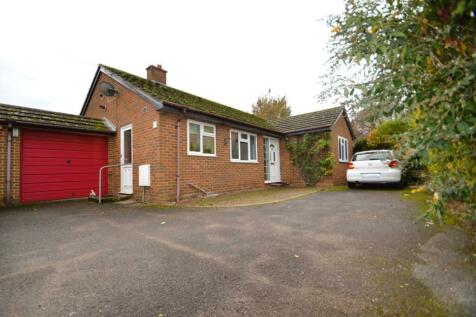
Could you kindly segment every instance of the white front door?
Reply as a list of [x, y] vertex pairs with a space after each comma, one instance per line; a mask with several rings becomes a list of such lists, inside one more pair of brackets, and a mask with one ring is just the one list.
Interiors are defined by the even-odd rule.
[[270, 183], [277, 182], [281, 182], [280, 167], [280, 157], [279, 140], [275, 138], [267, 137], [265, 139], [265, 181]]
[[121, 187], [120, 191], [124, 194], [133, 194], [133, 178], [132, 155], [132, 125], [128, 125], [121, 128], [121, 135], [120, 133], [121, 141], [121, 164], [120, 171]]

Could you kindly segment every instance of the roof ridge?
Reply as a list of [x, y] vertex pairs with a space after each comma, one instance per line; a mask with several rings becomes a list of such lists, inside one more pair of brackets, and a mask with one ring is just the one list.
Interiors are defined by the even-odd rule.
[[276, 122], [282, 120], [291, 119], [289, 118], [294, 118], [311, 114], [317, 113], [334, 109], [341, 108], [346, 108], [343, 106], [336, 106], [328, 108], [319, 110], [304, 113], [291, 116], [283, 118], [279, 118], [274, 120], [271, 120], [271, 122]]

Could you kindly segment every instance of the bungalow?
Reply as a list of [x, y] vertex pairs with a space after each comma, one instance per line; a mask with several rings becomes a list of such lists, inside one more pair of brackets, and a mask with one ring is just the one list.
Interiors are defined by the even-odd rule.
[[[127, 195], [153, 202], [178, 200], [210, 193], [222, 193], [263, 188], [269, 184], [282, 183], [301, 185], [304, 181], [292, 163], [285, 145], [288, 140], [307, 133], [330, 133], [331, 141], [330, 149], [335, 157], [336, 163], [331, 176], [325, 177], [324, 182], [336, 184], [345, 183], [346, 163], [351, 156], [353, 133], [344, 107], [336, 107], [270, 122], [248, 113], [190, 94], [167, 85], [167, 72], [160, 65], [147, 67], [147, 79], [104, 65], [99, 65], [79, 116], [69, 115], [4, 105], [0, 106], [0, 155], [7, 163], [0, 165], [0, 178], [5, 180], [0, 186], [0, 193], [4, 200], [26, 202], [30, 201], [85, 197], [93, 190], [98, 191], [98, 171], [101, 166], [110, 165], [103, 175], [103, 192]], [[147, 166], [149, 187], [139, 183], [139, 167]]]

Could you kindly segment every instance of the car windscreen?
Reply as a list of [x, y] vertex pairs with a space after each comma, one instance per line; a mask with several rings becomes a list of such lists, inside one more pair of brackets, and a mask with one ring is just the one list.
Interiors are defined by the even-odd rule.
[[353, 158], [353, 161], [359, 161], [378, 160], [392, 160], [393, 158], [392, 153], [390, 152], [385, 151], [382, 151], [378, 152], [374, 152], [356, 153]]

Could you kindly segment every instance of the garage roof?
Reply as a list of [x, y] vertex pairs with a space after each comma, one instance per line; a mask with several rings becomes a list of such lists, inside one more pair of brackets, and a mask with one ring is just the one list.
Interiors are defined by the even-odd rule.
[[59, 128], [70, 130], [86, 131], [100, 133], [114, 133], [114, 131], [108, 127], [105, 121], [101, 119], [89, 118], [82, 116], [50, 111], [4, 104], [0, 103], [0, 123], [12, 123], [22, 125], [37, 126]]

